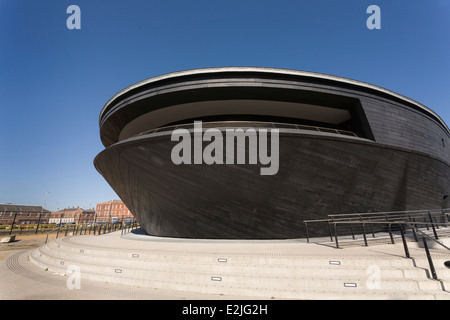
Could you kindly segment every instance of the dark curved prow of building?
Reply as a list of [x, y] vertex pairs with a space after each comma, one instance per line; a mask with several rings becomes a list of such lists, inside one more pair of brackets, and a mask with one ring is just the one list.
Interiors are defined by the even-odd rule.
[[[322, 74], [293, 70], [247, 67], [228, 67], [190, 70], [172, 73], [148, 79], [133, 85], [114, 95], [103, 107], [99, 119], [101, 140], [106, 149], [95, 158], [95, 166], [133, 213], [148, 234], [163, 236], [198, 238], [294, 238], [302, 236], [302, 220], [320, 218], [332, 213], [408, 210], [440, 207], [450, 191], [450, 131], [441, 118], [426, 106], [389, 90], [363, 82]], [[193, 133], [195, 121], [201, 121], [203, 131], [214, 127], [225, 135], [227, 128], [270, 128], [279, 130], [279, 168], [274, 175], [260, 175], [261, 164], [174, 164], [170, 154], [178, 142], [170, 139], [175, 128], [186, 128]], [[251, 150], [246, 146], [247, 156]]]

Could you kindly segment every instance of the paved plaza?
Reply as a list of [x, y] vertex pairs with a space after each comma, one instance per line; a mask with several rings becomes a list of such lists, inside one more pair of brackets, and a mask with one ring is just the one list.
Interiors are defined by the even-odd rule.
[[[0, 253], [0, 299], [29, 300], [39, 299], [48, 300], [108, 300], [112, 299], [185, 300], [296, 299], [301, 300], [334, 299], [450, 299], [450, 271], [442, 263], [450, 259], [449, 252], [432, 246], [431, 250], [439, 280], [430, 279], [425, 253], [418, 243], [408, 242], [412, 259], [406, 259], [401, 241], [389, 245], [382, 239], [366, 247], [357, 242], [341, 242], [341, 249], [334, 248], [332, 242], [306, 243], [306, 239], [280, 240], [196, 240], [150, 237], [137, 232], [124, 235], [119, 231], [99, 236], [85, 235], [50, 239], [47, 245], [39, 241], [33, 243], [23, 237], [14, 243], [3, 244]], [[79, 265], [81, 270], [78, 288], [70, 288], [69, 281], [71, 274], [67, 271], [68, 265]]]

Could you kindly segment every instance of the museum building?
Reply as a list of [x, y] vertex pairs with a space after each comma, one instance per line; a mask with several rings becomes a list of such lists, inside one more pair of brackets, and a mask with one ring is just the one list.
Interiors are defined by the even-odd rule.
[[[328, 214], [445, 208], [450, 190], [450, 132], [443, 120], [431, 109], [420, 103], [382, 87], [346, 78], [304, 71], [253, 67], [223, 67], [180, 71], [153, 77], [130, 86], [117, 93], [104, 105], [99, 118], [101, 140], [105, 148], [94, 160], [95, 167], [111, 186], [147, 233], [155, 236], [193, 238], [236, 239], [277, 239], [304, 237], [303, 220], [325, 218]], [[261, 169], [268, 166], [261, 155], [271, 156], [277, 167], [269, 174], [262, 174]], [[224, 138], [231, 132], [241, 132], [241, 136], [234, 135], [232, 142], [244, 141], [236, 147]], [[182, 159], [191, 157], [192, 161], [174, 161], [174, 153]], [[267, 140], [261, 143], [265, 133]], [[217, 161], [204, 161], [211, 158]]]

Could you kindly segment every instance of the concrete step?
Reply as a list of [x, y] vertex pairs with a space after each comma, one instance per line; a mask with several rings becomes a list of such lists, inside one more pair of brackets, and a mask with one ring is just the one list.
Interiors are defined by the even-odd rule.
[[354, 277], [367, 278], [371, 272], [379, 272], [380, 277], [385, 278], [392, 277], [423, 280], [426, 279], [426, 270], [415, 268], [410, 264], [408, 268], [404, 268], [387, 266], [375, 269], [363, 266], [359, 267], [332, 264], [321, 261], [322, 265], [298, 264], [281, 265], [278, 261], [277, 264], [264, 264], [259, 263], [252, 265], [248, 264], [239, 264], [239, 259], [232, 259], [234, 262], [227, 261], [223, 262], [209, 258], [207, 262], [203, 261], [198, 262], [194, 260], [187, 264], [183, 261], [173, 261], [161, 259], [157, 256], [150, 260], [139, 257], [122, 259], [116, 258], [108, 258], [94, 255], [88, 256], [75, 250], [69, 253], [55, 248], [50, 244], [40, 250], [45, 250], [54, 255], [57, 263], [64, 261], [71, 261], [72, 264], [81, 264], [85, 262], [87, 257], [92, 264], [107, 266], [114, 268], [128, 268], [158, 271], [158, 270], [175, 271], [182, 270], [195, 272], [202, 271], [220, 274], [229, 272], [233, 270], [242, 274], [284, 276], [287, 274], [292, 277], [321, 277], [325, 274], [335, 277], [344, 276], [350, 274]]
[[[431, 291], [423, 292], [416, 290], [409, 292], [402, 291], [395, 285], [390, 289], [375, 289], [371, 290], [361, 287], [356, 282], [356, 287], [351, 287], [329, 288], [329, 279], [320, 281], [310, 280], [310, 282], [303, 282], [304, 286], [287, 286], [286, 283], [292, 283], [292, 279], [285, 279], [285, 283], [277, 279], [269, 279], [277, 281], [270, 286], [268, 282], [263, 282], [264, 278], [253, 277], [253, 282], [244, 282], [242, 278], [234, 277], [224, 277], [219, 281], [215, 281], [208, 278], [195, 281], [191, 278], [187, 281], [174, 277], [168, 276], [168, 273], [162, 274], [152, 274], [152, 276], [141, 277], [131, 276], [130, 274], [122, 273], [118, 276], [111, 277], [104, 269], [99, 273], [82, 271], [85, 278], [102, 282], [111, 282], [141, 287], [156, 288], [162, 288], [174, 290], [204, 293], [225, 294], [244, 296], [252, 296], [266, 298], [313, 299], [403, 299], [448, 299], [448, 293], [440, 291]], [[49, 272], [53, 272], [65, 274], [67, 269], [62, 265], [56, 265], [49, 268]], [[29, 258], [35, 260], [37, 251], [34, 251]], [[319, 287], [320, 282], [327, 287]], [[341, 280], [335, 279], [334, 282], [337, 283]], [[47, 266], [46, 262], [41, 266]]]
[[[367, 280], [369, 276], [365, 267], [357, 268], [334, 265], [326, 267], [310, 266], [297, 266], [289, 265], [285, 267], [256, 264], [255, 266], [231, 265], [226, 266], [214, 264], [181, 264], [177, 262], [139, 261], [127, 259], [123, 261], [117, 258], [111, 259], [88, 257], [88, 259], [79, 251], [73, 250], [69, 253], [65, 252], [66, 247], [60, 248], [49, 243], [33, 251], [31, 257], [36, 264], [58, 273], [64, 273], [69, 265], [77, 265], [85, 276], [110, 282], [143, 284], [142, 279], [154, 281], [160, 281], [157, 279], [170, 279], [179, 285], [182, 283], [185, 291], [194, 283], [214, 287], [218, 283], [229, 286], [245, 285], [249, 288], [278, 288], [293, 289], [300, 288], [337, 290], [343, 288], [367, 288]], [[407, 270], [395, 269], [380, 270], [380, 286], [383, 290], [406, 291], [429, 290], [441, 290], [440, 282], [428, 280], [425, 271], [411, 267]]]
[[117, 258], [123, 261], [145, 261], [147, 262], [156, 261], [188, 263], [212, 263], [224, 261], [228, 265], [269, 265], [274, 266], [278, 265], [283, 266], [309, 266], [314, 267], [321, 266], [338, 265], [344, 267], [367, 267], [375, 265], [382, 267], [409, 267], [413, 266], [411, 260], [398, 257], [397, 259], [385, 259], [366, 257], [353, 257], [349, 256], [344, 259], [341, 257], [306, 257], [302, 255], [288, 254], [253, 255], [230, 253], [210, 253], [206, 254], [198, 253], [169, 252], [165, 251], [157, 252], [154, 251], [150, 252], [135, 250], [126, 251], [85, 248], [71, 244], [67, 240], [64, 242], [60, 239], [48, 243], [49, 247], [54, 249], [61, 253], [67, 254], [71, 253], [76, 254], [81, 254], [95, 258], [102, 258], [112, 259]]
[[[353, 265], [347, 260], [345, 264], [338, 261], [330, 261], [327, 259], [305, 259], [301, 258], [291, 259], [289, 264], [282, 264], [278, 259], [265, 259], [265, 264], [259, 259], [251, 259], [239, 257], [217, 258], [209, 256], [207, 260], [205, 256], [198, 258], [195, 256], [188, 255], [189, 264], [186, 264], [186, 259], [182, 259], [182, 254], [172, 254], [177, 259], [168, 259], [167, 253], [156, 254], [152, 254], [151, 259], [141, 253], [126, 257], [122, 254], [118, 259], [116, 253], [110, 253], [109, 256], [92, 253], [88, 255], [85, 251], [81, 252], [72, 248], [67, 253], [67, 246], [58, 248], [54, 243], [49, 243], [45, 249], [57, 255], [59, 259], [68, 259], [74, 261], [85, 261], [87, 257], [91, 262], [119, 267], [132, 266], [136, 268], [162, 269], [177, 269], [182, 268], [186, 270], [189, 268], [194, 271], [207, 270], [212, 270], [218, 272], [226, 272], [232, 269], [239, 269], [242, 273], [249, 274], [255, 274], [262, 271], [278, 276], [283, 275], [287, 273], [294, 276], [312, 275], [321, 275], [325, 273], [331, 273], [336, 276], [348, 274], [350, 272], [354, 276], [366, 276], [371, 271], [371, 267], [376, 266], [382, 277], [390, 276], [422, 279], [427, 276], [425, 270], [414, 268], [411, 260], [407, 259], [400, 265], [406, 265], [401, 267], [388, 265], [379, 267], [381, 261], [371, 261], [374, 263], [367, 268], [365, 264], [357, 266]], [[292, 264], [292, 259], [296, 262]]]
[[246, 242], [244, 247], [235, 244], [211, 243], [190, 246], [190, 242], [177, 245], [172, 242], [128, 242], [124, 245], [123, 240], [111, 234], [107, 236], [93, 237], [70, 237], [60, 238], [32, 251], [29, 258], [35, 264], [45, 270], [63, 275], [67, 273], [68, 267], [74, 265], [78, 267], [84, 279], [150, 288], [162, 288], [192, 292], [223, 294], [269, 298], [322, 299], [450, 299], [450, 293], [446, 292], [450, 287], [447, 281], [450, 269], [443, 266], [443, 262], [449, 258], [448, 254], [433, 253], [433, 259], [441, 281], [431, 280], [428, 270], [428, 262], [422, 248], [412, 248], [414, 259], [403, 258], [401, 245], [390, 245], [379, 250], [364, 248], [356, 249], [343, 249], [325, 248], [312, 244], [284, 243], [279, 244], [265, 243], [254, 246]]

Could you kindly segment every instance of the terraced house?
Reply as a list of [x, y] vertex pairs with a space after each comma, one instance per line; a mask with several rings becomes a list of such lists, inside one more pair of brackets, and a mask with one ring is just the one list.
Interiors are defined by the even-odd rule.
[[90, 223], [94, 221], [95, 210], [91, 209], [86, 210], [79, 207], [66, 208], [62, 210], [56, 212], [52, 212], [48, 223], [66, 224], [81, 223]]
[[50, 211], [43, 208], [42, 206], [24, 205], [8, 203], [2, 203], [0, 206], [0, 223], [2, 225], [15, 223], [16, 224], [29, 224], [44, 223], [48, 223], [50, 215]]

